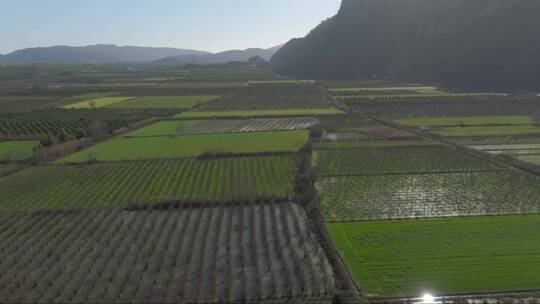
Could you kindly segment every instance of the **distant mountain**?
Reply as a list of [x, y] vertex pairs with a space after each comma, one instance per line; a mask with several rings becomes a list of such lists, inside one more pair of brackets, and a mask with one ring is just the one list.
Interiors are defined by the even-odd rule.
[[244, 50], [233, 50], [212, 54], [196, 54], [173, 56], [161, 59], [154, 62], [160, 64], [209, 64], [224, 63], [234, 61], [246, 62], [253, 57], [259, 57], [269, 62], [272, 57], [281, 47], [281, 45], [267, 49], [256, 48], [252, 48]]
[[343, 0], [341, 8], [337, 15], [325, 21], [304, 38], [291, 40], [273, 57], [271, 65], [276, 72], [296, 76], [332, 79], [365, 78], [374, 76], [413, 81], [429, 81], [458, 86], [508, 88], [540, 88], [540, 0]]
[[80, 63], [140, 63], [154, 61], [165, 57], [187, 55], [201, 55], [210, 53], [201, 51], [169, 48], [139, 47], [127, 46], [120, 47], [113, 45], [94, 45], [81, 47], [59, 46], [36, 48], [30, 48], [16, 51], [6, 55], [0, 56], [0, 63], [7, 64], [57, 63], [65, 64]]

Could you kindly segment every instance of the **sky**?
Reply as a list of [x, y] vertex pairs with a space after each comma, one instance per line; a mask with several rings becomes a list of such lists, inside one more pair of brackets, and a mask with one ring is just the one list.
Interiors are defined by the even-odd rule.
[[215, 52], [233, 49], [243, 49], [251, 47], [272, 47], [286, 42], [292, 38], [304, 36], [322, 21], [336, 14], [342, 0], [0, 0], [0, 54], [5, 54], [15, 50], [30, 47], [61, 45], [69, 45], [78, 46], [104, 43], [108, 44], [186, 48]]

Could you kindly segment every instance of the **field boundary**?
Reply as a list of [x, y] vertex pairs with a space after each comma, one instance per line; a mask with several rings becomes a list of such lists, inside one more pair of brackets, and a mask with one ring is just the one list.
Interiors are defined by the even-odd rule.
[[475, 170], [465, 171], [461, 170], [457, 171], [432, 171], [434, 172], [425, 171], [397, 173], [374, 173], [352, 174], [338, 174], [334, 175], [324, 174], [318, 174], [317, 177], [324, 178], [330, 178], [335, 177], [340, 178], [369, 176], [394, 176], [417, 175], [450, 175], [455, 174], [476, 173], [499, 172], [503, 172], [509, 169], [501, 168], [500, 169], [480, 170]]
[[538, 176], [540, 176], [540, 167], [532, 164], [503, 156], [495, 155], [472, 149], [466, 146], [461, 145], [436, 134], [433, 134], [428, 131], [414, 127], [407, 126], [372, 115], [370, 117], [381, 124], [411, 132], [423, 138], [431, 139], [432, 140], [466, 153], [478, 159], [486, 160], [496, 164], [503, 165], [511, 169], [516, 169], [520, 171]]
[[336, 293], [335, 294], [334, 303], [363, 303], [367, 302], [363, 298], [352, 278], [334, 243], [330, 237], [324, 223], [324, 219], [321, 212], [320, 204], [314, 184], [315, 180], [312, 170], [311, 164], [312, 138], [308, 142], [300, 152], [300, 161], [295, 180], [295, 197], [293, 201], [299, 204], [306, 212], [313, 235], [314, 234], [323, 250], [334, 272]]
[[[522, 303], [520, 302], [511, 302], [514, 301], [518, 301], [527, 299], [531, 297], [535, 299], [540, 298], [540, 289], [538, 290], [520, 290], [512, 292], [507, 292], [495, 293], [491, 292], [464, 294], [451, 294], [436, 297], [437, 301], [447, 304], [452, 304], [471, 303], [470, 300], [487, 301], [492, 300], [505, 302], [495, 302], [497, 303]], [[412, 304], [419, 303], [419, 298], [401, 298], [397, 297], [395, 298], [374, 298], [370, 299], [370, 303], [377, 304]]]

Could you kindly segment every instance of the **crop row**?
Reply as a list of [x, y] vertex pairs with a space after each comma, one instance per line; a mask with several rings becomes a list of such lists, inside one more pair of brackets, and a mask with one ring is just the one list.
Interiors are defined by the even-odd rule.
[[[540, 253], [537, 249], [540, 229], [540, 215], [525, 216], [476, 217], [427, 220], [373, 221], [368, 222], [328, 223], [327, 227], [354, 279], [370, 297], [416, 297], [430, 289], [440, 295], [459, 294], [502, 293], [520, 290], [538, 290], [540, 286], [538, 275], [540, 271]], [[478, 301], [478, 303], [527, 303], [515, 299]]]
[[316, 166], [318, 166], [319, 174], [323, 176], [379, 174], [416, 173], [459, 172], [497, 170], [501, 168], [494, 164], [466, 154], [462, 152], [442, 146], [412, 146], [406, 147], [371, 148], [319, 150], [315, 152], [314, 157]]
[[206, 201], [211, 200], [230, 201], [228, 200], [265, 197], [276, 198], [287, 198], [293, 196], [293, 183], [297, 159], [293, 156], [278, 156], [229, 158], [221, 159], [185, 159], [103, 163], [80, 165], [35, 167], [8, 177], [0, 178], [0, 212], [24, 210], [110, 207], [134, 204], [151, 204], [166, 201]]
[[54, 96], [45, 96], [41, 95], [33, 96], [4, 96], [0, 97], [0, 113], [9, 112], [23, 112], [35, 110], [52, 107], [58, 104], [61, 98]]
[[164, 210], [129, 211], [113, 210], [5, 214], [0, 217], [0, 302], [114, 303], [203, 303], [291, 301], [297, 299], [303, 302], [326, 300], [332, 297], [334, 282], [332, 271], [323, 251], [310, 231], [303, 211], [294, 203], [263, 202], [258, 204], [241, 204], [233, 206], [200, 207]]
[[240, 132], [250, 132], [273, 131], [287, 131], [309, 129], [318, 123], [318, 119], [312, 118], [294, 117], [296, 118], [258, 118], [239, 120], [231, 120], [221, 119], [207, 120], [192, 127], [185, 133], [214, 133], [231, 132], [235, 133]]
[[239, 98], [231, 97], [229, 98], [223, 98], [214, 100], [197, 107], [196, 111], [202, 112], [225, 111], [264, 111], [273, 110], [296, 109], [327, 108], [331, 108], [329, 104], [325, 103], [317, 98], [304, 98], [300, 99], [282, 98]]
[[[83, 119], [77, 119], [75, 120], [46, 120], [38, 121], [20, 120], [22, 121], [14, 120], [0, 120], [0, 136], [14, 136], [37, 135], [58, 134], [65, 133], [82, 136], [87, 130], [92, 123], [91, 121]], [[121, 128], [129, 126], [129, 121], [118, 120], [104, 120], [105, 127], [105, 131], [110, 133], [115, 130]]]
[[0, 136], [46, 135], [51, 134], [57, 135], [64, 133], [81, 136], [84, 136], [91, 124], [98, 120], [104, 123], [105, 131], [110, 133], [117, 129], [125, 127], [133, 123], [153, 117], [169, 116], [176, 113], [169, 110], [89, 110], [79, 109], [75, 110], [67, 109], [55, 109], [36, 112], [17, 113], [4, 114], [0, 115]]
[[316, 183], [322, 202], [322, 210], [327, 221], [344, 221], [382, 219], [437, 217], [483, 215], [540, 213], [540, 179], [534, 176], [511, 170], [501, 171], [437, 174], [378, 175], [350, 177], [330, 177], [322, 178]]
[[538, 102], [538, 98], [531, 98], [490, 96], [488, 97], [462, 97], [456, 98], [440, 97], [421, 97], [411, 100], [385, 101], [369, 100], [358, 102], [347, 99], [341, 101], [356, 110], [364, 112], [369, 112], [378, 115], [393, 118], [439, 117], [487, 116], [506, 115], [532, 115], [533, 119], [540, 116], [540, 110], [537, 106]]
[[244, 121], [231, 131], [236, 132], [257, 132], [261, 131], [284, 130], [295, 130], [308, 129], [314, 126], [318, 123], [318, 120], [314, 118], [278, 118], [274, 119], [252, 119]]

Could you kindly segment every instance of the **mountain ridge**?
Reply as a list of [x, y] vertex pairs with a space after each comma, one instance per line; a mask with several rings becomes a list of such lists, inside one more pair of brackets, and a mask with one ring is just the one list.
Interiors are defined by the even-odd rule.
[[540, 79], [540, 35], [538, 29], [540, 25], [540, 1], [530, 0], [474, 0], [343, 0], [338, 14], [324, 21], [304, 38], [293, 39], [277, 52], [272, 59], [272, 67], [277, 73], [295, 76], [325, 79], [358, 79], [378, 77], [412, 81], [435, 82], [454, 86], [530, 88], [537, 87]]
[[108, 44], [96, 44], [98, 45], [78, 46], [70, 46], [60, 45], [48, 47], [39, 47], [22, 49], [0, 56], [0, 63], [7, 64], [18, 64], [49, 63], [69, 64], [72, 63], [138, 63], [147, 62], [174, 55], [201, 54], [207, 54], [208, 52], [195, 50], [171, 48], [159, 47], [119, 46]]
[[266, 49], [260, 48], [250, 48], [242, 50], [230, 50], [216, 53], [204, 54], [194, 54], [169, 57], [154, 61], [154, 63], [163, 64], [207, 64], [224, 63], [232, 61], [238, 61], [245, 62], [251, 58], [257, 56], [267, 61], [270, 61], [272, 57], [282, 46], [282, 45], [277, 46]]

